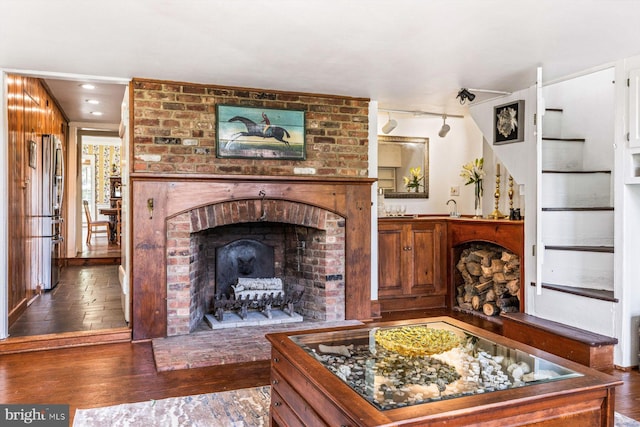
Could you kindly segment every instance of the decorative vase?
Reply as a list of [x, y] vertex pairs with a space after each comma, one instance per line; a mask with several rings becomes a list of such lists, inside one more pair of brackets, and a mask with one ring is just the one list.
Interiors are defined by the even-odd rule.
[[482, 218], [483, 214], [482, 213], [482, 192], [483, 194], [482, 180], [477, 180], [475, 183], [475, 199], [474, 203], [475, 211], [475, 218]]

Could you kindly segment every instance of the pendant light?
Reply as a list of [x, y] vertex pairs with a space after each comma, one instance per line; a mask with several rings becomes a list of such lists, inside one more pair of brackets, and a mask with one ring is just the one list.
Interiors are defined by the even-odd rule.
[[446, 123], [447, 114], [442, 116], [443, 120], [443, 124], [438, 134], [440, 136], [439, 137], [443, 138], [447, 135], [450, 130], [450, 126]]
[[390, 114], [389, 112], [388, 117], [389, 117], [387, 123], [382, 127], [382, 131], [384, 134], [388, 134], [392, 131], [397, 127], [397, 121], [391, 118]]

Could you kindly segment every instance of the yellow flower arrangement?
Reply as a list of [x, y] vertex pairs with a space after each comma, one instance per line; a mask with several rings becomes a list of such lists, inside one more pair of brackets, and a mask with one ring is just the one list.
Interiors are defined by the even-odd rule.
[[406, 187], [409, 191], [413, 190], [418, 193], [420, 187], [422, 184], [420, 183], [424, 177], [422, 174], [420, 166], [414, 168], [410, 168], [410, 177], [403, 177], [404, 183]]

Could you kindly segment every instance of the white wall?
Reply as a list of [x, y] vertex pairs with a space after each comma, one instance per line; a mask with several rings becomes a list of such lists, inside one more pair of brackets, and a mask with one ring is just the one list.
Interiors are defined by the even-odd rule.
[[[502, 176], [512, 175], [517, 186], [516, 191], [514, 206], [520, 208], [525, 221], [525, 262], [524, 266], [525, 276], [524, 285], [536, 281], [536, 259], [533, 255], [533, 247], [536, 243], [536, 160], [536, 136], [534, 122], [534, 115], [537, 107], [536, 86], [515, 92], [511, 95], [497, 98], [471, 107], [469, 112], [486, 138], [483, 145], [483, 152], [487, 174], [483, 204], [484, 209], [487, 213], [487, 202], [493, 207], [492, 198], [493, 192], [489, 184], [495, 174], [495, 163], [500, 163]], [[493, 145], [494, 107], [517, 100], [525, 100], [524, 142], [499, 145]], [[533, 312], [534, 290], [531, 286], [525, 286], [525, 311]], [[505, 214], [509, 211], [500, 207], [501, 212]], [[502, 189], [503, 198], [506, 199], [506, 193]]]
[[[422, 116], [416, 117], [409, 114], [391, 114], [392, 118], [398, 121], [398, 126], [388, 135], [393, 136], [424, 137], [429, 138], [429, 197], [425, 199], [385, 199], [385, 203], [393, 205], [406, 205], [408, 214], [449, 214], [449, 209], [446, 204], [447, 200], [452, 199], [456, 200], [459, 213], [471, 216], [474, 212], [474, 191], [473, 186], [465, 186], [460, 174], [462, 165], [482, 156], [482, 134], [472, 119], [468, 117], [462, 118], [456, 118], [448, 117], [446, 121], [452, 128], [445, 138], [438, 137], [438, 133], [443, 123], [442, 118], [435, 116]], [[379, 113], [377, 127], [378, 134], [382, 135], [381, 127], [388, 121], [388, 113]], [[460, 196], [450, 196], [450, 186], [460, 186]], [[373, 153], [375, 157], [375, 163], [371, 163], [372, 172], [377, 176], [377, 148]], [[371, 122], [371, 128], [376, 129]]]
[[[371, 300], [378, 300], [378, 232], [377, 213], [378, 209], [377, 194], [377, 182], [372, 185], [371, 194], [372, 199], [371, 220]], [[378, 105], [377, 101], [370, 101], [369, 106], [369, 149], [368, 153], [369, 161], [369, 177], [373, 178], [377, 177], [377, 167], [378, 163], [377, 150], [377, 137], [376, 130], [378, 126], [378, 118], [377, 113]]]
[[625, 164], [628, 160], [629, 152], [629, 144], [626, 140], [626, 134], [629, 130], [629, 87], [625, 84], [631, 69], [640, 69], [640, 56], [620, 61], [616, 67], [616, 107], [615, 166], [615, 183], [616, 187], [615, 210], [615, 224], [616, 254], [615, 261], [616, 283], [616, 296], [619, 296], [621, 308], [617, 314], [620, 354], [616, 353], [615, 363], [622, 367], [637, 366], [640, 361], [638, 354], [640, 350], [640, 341], [638, 337], [640, 325], [640, 281], [638, 277], [638, 254], [640, 254], [640, 190], [640, 184], [624, 184]]
[[560, 136], [564, 138], [587, 138], [584, 147], [584, 169], [611, 170], [613, 166], [614, 108], [614, 96], [615, 68], [612, 67], [568, 80], [548, 85], [543, 88], [543, 93], [546, 108], [562, 108]]

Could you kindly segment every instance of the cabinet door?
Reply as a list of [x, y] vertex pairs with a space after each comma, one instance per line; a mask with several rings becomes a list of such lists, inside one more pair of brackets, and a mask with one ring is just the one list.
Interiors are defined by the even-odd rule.
[[412, 255], [411, 278], [410, 282], [411, 286], [409, 293], [413, 295], [441, 295], [447, 292], [442, 273], [444, 270], [442, 265], [444, 252], [442, 230], [442, 224], [436, 223], [430, 223], [428, 224], [413, 224], [411, 231], [411, 249]]
[[378, 236], [379, 280], [378, 291], [380, 297], [389, 296], [396, 296], [402, 294], [402, 285], [405, 280], [403, 270], [403, 258], [406, 252], [403, 240], [403, 226], [400, 224], [380, 224]]

